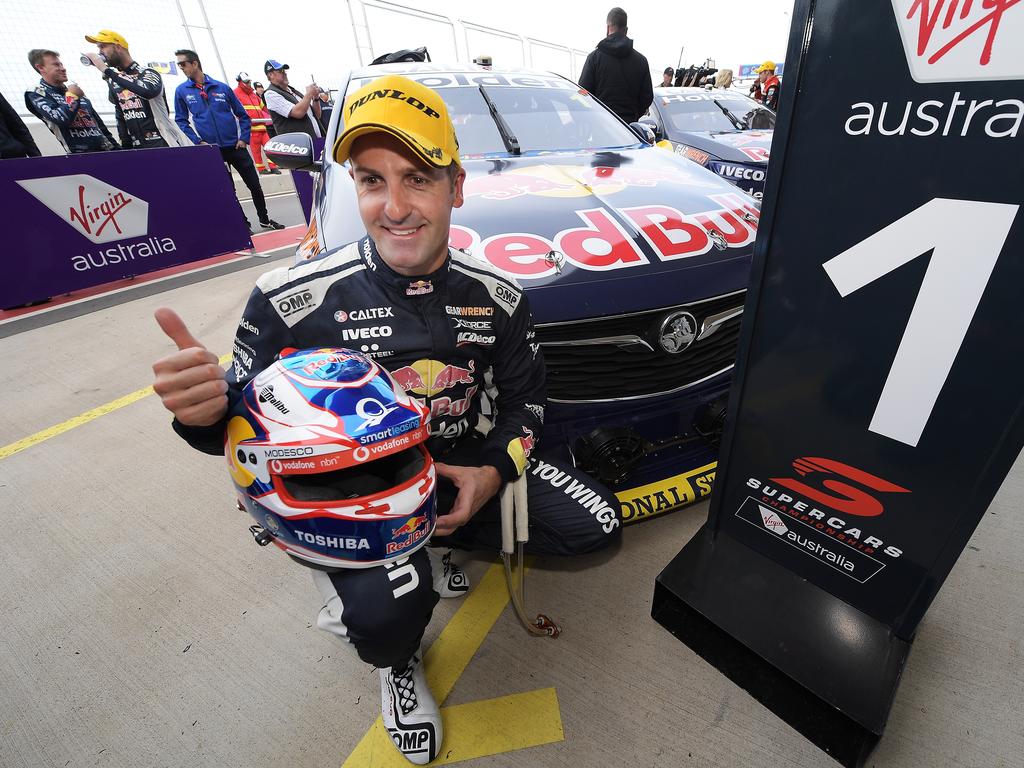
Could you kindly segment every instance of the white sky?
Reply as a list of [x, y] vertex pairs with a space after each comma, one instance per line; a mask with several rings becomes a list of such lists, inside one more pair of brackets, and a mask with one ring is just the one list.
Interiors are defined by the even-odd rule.
[[[176, 47], [196, 47], [207, 73], [220, 80], [223, 76], [209, 35], [197, 0], [178, 0], [191, 27], [191, 43], [174, 0], [47, 0], [43, 3], [27, 3], [23, 0], [0, 0], [0, 89], [17, 110], [25, 114], [22, 92], [38, 81], [25, 59], [28, 49], [38, 47], [59, 50], [72, 79], [80, 83], [102, 112], [110, 111], [99, 74], [78, 64], [77, 53], [94, 49], [82, 36], [109, 27], [126, 36], [139, 63], [171, 61]], [[359, 64], [347, 0], [204, 0], [205, 9], [230, 84], [240, 69], [261, 80], [263, 62], [270, 57], [289, 64], [292, 83], [301, 87], [313, 74], [322, 87], [339, 88], [344, 71]], [[738, 70], [739, 64], [785, 59], [793, 0], [646, 0], [622, 5], [629, 15], [629, 34], [655, 73], [679, 63], [681, 47], [683, 66], [713, 58], [719, 66]], [[605, 34], [604, 18], [611, 6], [576, 0], [406, 0], [404, 5], [423, 11], [577, 49], [576, 70], [583, 58]], [[457, 26], [454, 37], [451, 28], [427, 18], [415, 19], [388, 9], [382, 0], [368, 0], [367, 15], [375, 54], [426, 45], [436, 61], [469, 60], [476, 55], [490, 54], [497, 66], [519, 65], [523, 54], [521, 42]], [[533, 44], [527, 52], [533, 67], [575, 76], [568, 54]], [[169, 95], [182, 78], [165, 76]]]

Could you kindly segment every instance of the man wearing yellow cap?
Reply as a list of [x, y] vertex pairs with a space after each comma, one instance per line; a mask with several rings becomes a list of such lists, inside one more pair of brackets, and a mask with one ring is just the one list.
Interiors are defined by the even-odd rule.
[[86, 35], [85, 40], [99, 47], [99, 54], [91, 53], [83, 54], [102, 74], [108, 85], [110, 102], [114, 105], [121, 145], [124, 149], [139, 148], [143, 149], [173, 146], [192, 146], [191, 142], [178, 128], [170, 117], [160, 74], [151, 68], [142, 69], [129, 53], [127, 40], [115, 31], [104, 29], [93, 35]]
[[[344, 129], [331, 149], [335, 164], [348, 163], [366, 238], [293, 268], [275, 270], [259, 278], [237, 330], [234, 358], [225, 378], [214, 355], [193, 338], [181, 319], [167, 307], [157, 310], [157, 321], [179, 349], [154, 365], [154, 389], [174, 416], [173, 429], [199, 451], [223, 454], [227, 412], [241, 397], [243, 387], [287, 347], [349, 346], [376, 360], [431, 410], [431, 437], [427, 445], [438, 469], [438, 516], [433, 543], [496, 550], [501, 535], [496, 491], [524, 472], [535, 441], [540, 438], [546, 404], [544, 364], [534, 332], [526, 295], [514, 281], [488, 263], [448, 247], [452, 209], [462, 205], [464, 177], [455, 132], [444, 101], [435, 91], [404, 77], [388, 74], [356, 90], [344, 103]], [[424, 547], [400, 566], [313, 572], [323, 603], [317, 625], [354, 645], [360, 659], [379, 668], [383, 721], [399, 751], [413, 763], [424, 764], [438, 755], [443, 737], [440, 713], [423, 674], [419, 644], [439, 595], [454, 596], [467, 589], [465, 576]], [[621, 524], [618, 502], [608, 491], [594, 491], [575, 470], [537, 462], [527, 474], [531, 520], [529, 545], [534, 551], [561, 554], [592, 551], [616, 542]], [[482, 394], [492, 383], [497, 392], [489, 431], [483, 431]]]
[[779, 92], [781, 85], [780, 79], [775, 75], [776, 67], [775, 61], [767, 60], [754, 71], [759, 77], [758, 82], [760, 86], [760, 99], [765, 106], [774, 111], [777, 111]]

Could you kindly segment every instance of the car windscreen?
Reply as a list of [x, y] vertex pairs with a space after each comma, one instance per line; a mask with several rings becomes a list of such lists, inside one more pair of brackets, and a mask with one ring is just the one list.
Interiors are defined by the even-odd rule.
[[[637, 145], [640, 141], [637, 136], [586, 92], [567, 81], [547, 80], [560, 86], [554, 87], [500, 85], [494, 82], [498, 77], [493, 75], [485, 86], [487, 94], [517, 140], [521, 153], [545, 151], [614, 148]], [[442, 86], [429, 82], [445, 100], [456, 131], [461, 157], [495, 154], [508, 154], [508, 149], [478, 85]], [[353, 81], [349, 90], [359, 87], [365, 81]], [[439, 75], [430, 80], [443, 79]]]
[[[485, 86], [487, 94], [515, 136], [522, 152], [609, 148], [639, 144], [637, 136], [608, 112], [588, 94], [575, 88], [569, 89]], [[507, 151], [479, 87], [438, 88], [448, 107], [454, 124], [462, 155], [477, 155]]]
[[[734, 131], [742, 129], [774, 129], [775, 114], [748, 97], [726, 91], [711, 91], [703, 93], [655, 95], [655, 99], [665, 123], [669, 139], [674, 132], [699, 132]], [[736, 122], [723, 112], [723, 106], [732, 116]]]

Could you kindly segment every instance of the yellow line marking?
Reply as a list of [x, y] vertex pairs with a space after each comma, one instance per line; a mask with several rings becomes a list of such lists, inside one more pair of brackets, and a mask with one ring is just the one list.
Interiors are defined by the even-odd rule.
[[488, 569], [478, 585], [465, 597], [462, 605], [425, 654], [426, 676], [431, 689], [440, 705], [445, 701], [459, 678], [510, 601], [505, 582], [503, 566], [496, 563]]
[[[441, 765], [563, 740], [564, 736], [557, 699], [552, 688], [441, 709], [445, 735], [441, 754], [431, 765]], [[424, 655], [425, 670], [428, 683], [439, 705], [445, 701], [459, 678], [510, 601], [505, 582], [503, 564], [495, 564], [488, 569], [479, 583], [464, 599], [463, 604]], [[341, 768], [382, 768], [408, 766], [408, 761], [397, 751], [379, 716]]]
[[[555, 688], [547, 688], [533, 691], [443, 708], [441, 712], [445, 736], [440, 755], [428, 765], [434, 766], [445, 765], [565, 740]], [[396, 750], [379, 716], [375, 723], [344, 764], [342, 768], [408, 768], [409, 762]]]
[[[40, 431], [18, 441], [7, 445], [0, 448], [0, 460], [8, 458], [24, 450], [89, 422], [101, 416], [108, 414], [153, 394], [152, 386], [148, 386], [134, 392], [85, 412], [64, 422]], [[219, 357], [219, 364], [223, 365], [230, 361], [232, 356], [227, 354]]]

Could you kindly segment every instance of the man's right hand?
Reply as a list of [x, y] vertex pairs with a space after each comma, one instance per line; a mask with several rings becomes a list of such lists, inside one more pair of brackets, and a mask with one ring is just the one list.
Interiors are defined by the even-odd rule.
[[173, 413], [178, 422], [190, 426], [210, 426], [221, 420], [227, 412], [228, 402], [226, 394], [228, 387], [216, 356], [191, 335], [184, 322], [173, 310], [164, 307], [156, 309], [154, 316], [163, 332], [177, 345], [178, 351], [159, 360], [153, 366], [155, 378], [153, 388], [160, 397], [165, 408]]
[[313, 99], [317, 97], [320, 91], [319, 86], [315, 83], [311, 83], [306, 87], [305, 96], [308, 98]]

